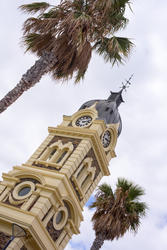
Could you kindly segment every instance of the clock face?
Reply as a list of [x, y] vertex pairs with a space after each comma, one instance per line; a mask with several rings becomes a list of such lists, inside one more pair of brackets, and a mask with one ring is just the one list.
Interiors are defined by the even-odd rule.
[[106, 130], [103, 135], [102, 138], [102, 143], [104, 148], [106, 148], [110, 145], [111, 141], [111, 134], [109, 130]]
[[78, 118], [75, 124], [76, 124], [76, 126], [82, 127], [87, 126], [91, 123], [92, 119], [92, 117], [90, 116], [83, 116], [79, 118]]

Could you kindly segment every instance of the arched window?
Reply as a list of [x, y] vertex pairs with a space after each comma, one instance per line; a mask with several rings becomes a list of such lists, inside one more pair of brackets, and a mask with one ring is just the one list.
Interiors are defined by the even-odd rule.
[[81, 200], [82, 199], [85, 193], [86, 193], [93, 182], [93, 181], [95, 174], [96, 169], [93, 167], [91, 167], [93, 159], [89, 157], [87, 157], [80, 166], [74, 174], [72, 178], [73, 181], [80, 195]]
[[65, 156], [68, 152], [68, 149], [65, 149], [61, 154], [57, 161], [56, 162], [56, 163], [60, 163], [65, 157]]
[[62, 141], [60, 140], [56, 142], [47, 147], [45, 151], [42, 154], [38, 160], [36, 160], [36, 163], [44, 164], [46, 167], [50, 166], [54, 167], [58, 169], [62, 167], [62, 166], [73, 150], [73, 146], [72, 142], [69, 142], [65, 144], [62, 144]]
[[56, 153], [57, 149], [58, 148], [54, 148], [50, 153], [48, 156], [48, 159], [47, 157], [46, 161], [50, 161], [53, 155]]

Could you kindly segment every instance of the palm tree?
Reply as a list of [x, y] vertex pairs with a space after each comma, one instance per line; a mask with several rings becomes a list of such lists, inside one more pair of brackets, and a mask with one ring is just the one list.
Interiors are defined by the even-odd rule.
[[126, 7], [129, 3], [130, 0], [62, 0], [59, 5], [55, 6], [45, 2], [35, 2], [31, 4], [27, 4], [20, 6], [21, 10], [30, 14], [34, 14], [35, 16], [28, 18], [25, 22], [23, 28], [24, 34], [23, 39], [23, 43], [26, 47], [26, 51], [30, 51], [36, 54], [39, 58], [35, 63], [22, 77], [20, 81], [0, 102], [0, 113], [2, 112], [27, 90], [39, 82], [42, 76], [47, 73], [51, 73], [55, 79], [59, 79], [66, 80], [70, 78], [75, 74], [75, 83], [79, 82], [81, 78], [83, 78], [91, 58], [92, 50], [94, 50], [101, 55], [103, 55], [105, 60], [111, 62], [113, 66], [116, 63], [122, 63], [128, 55], [133, 44], [128, 38], [121, 37], [117, 37], [113, 34], [121, 29], [125, 28], [129, 20], [124, 16]]
[[146, 204], [139, 201], [140, 197], [144, 194], [144, 190], [140, 187], [122, 178], [119, 178], [117, 183], [115, 192], [113, 193], [111, 186], [105, 183], [99, 186], [98, 191], [96, 195], [96, 199], [89, 208], [97, 208], [92, 218], [93, 223], [93, 227], [96, 233], [96, 237], [92, 245], [91, 250], [96, 250], [100, 249], [104, 242], [104, 240], [110, 240], [117, 239], [125, 234], [128, 230], [132, 231], [136, 233], [140, 224], [141, 217], [145, 216], [145, 212], [147, 208]]

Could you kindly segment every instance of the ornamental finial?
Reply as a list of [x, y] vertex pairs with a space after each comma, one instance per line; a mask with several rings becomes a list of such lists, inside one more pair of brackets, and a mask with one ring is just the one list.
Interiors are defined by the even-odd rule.
[[123, 82], [122, 81], [122, 86], [119, 88], [121, 88], [121, 92], [128, 90], [127, 89], [127, 87], [128, 89], [131, 84], [130, 80], [131, 80], [134, 74], [132, 74], [128, 80], [127, 79], [125, 83]]

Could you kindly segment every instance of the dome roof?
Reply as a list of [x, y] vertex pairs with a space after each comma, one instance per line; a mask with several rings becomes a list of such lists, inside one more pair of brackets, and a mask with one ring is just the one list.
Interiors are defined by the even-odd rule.
[[118, 111], [118, 107], [122, 101], [123, 102], [124, 102], [122, 98], [122, 88], [121, 91], [117, 92], [111, 92], [111, 93], [108, 99], [104, 100], [91, 100], [86, 102], [81, 106], [79, 110], [80, 110], [91, 107], [95, 102], [96, 104], [96, 106], [95, 107], [98, 113], [98, 115], [97, 119], [102, 120], [107, 124], [119, 124], [118, 131], [118, 136], [120, 135], [122, 128], [122, 123], [120, 115]]

